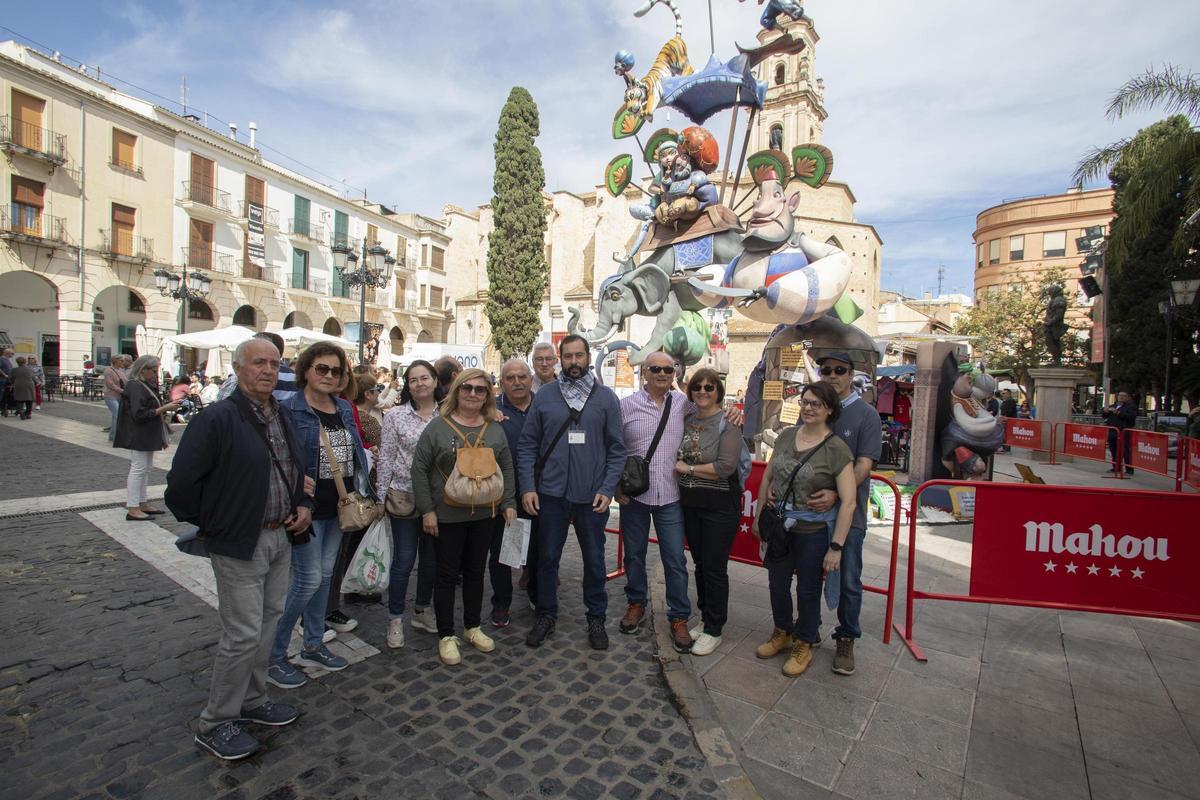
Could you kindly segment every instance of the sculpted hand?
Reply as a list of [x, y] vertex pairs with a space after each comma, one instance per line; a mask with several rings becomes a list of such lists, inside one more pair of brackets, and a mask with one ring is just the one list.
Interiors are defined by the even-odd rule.
[[837, 501], [838, 497], [836, 491], [827, 489], [817, 491], [812, 494], [806, 504], [809, 509], [818, 513], [824, 513], [831, 509]]

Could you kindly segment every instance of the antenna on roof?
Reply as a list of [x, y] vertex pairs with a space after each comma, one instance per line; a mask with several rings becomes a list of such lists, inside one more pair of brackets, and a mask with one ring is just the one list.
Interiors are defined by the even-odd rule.
[[188, 105], [188, 91], [186, 79], [186, 75], [181, 77], [180, 101], [182, 108], [182, 113], [185, 117], [188, 113], [187, 109]]

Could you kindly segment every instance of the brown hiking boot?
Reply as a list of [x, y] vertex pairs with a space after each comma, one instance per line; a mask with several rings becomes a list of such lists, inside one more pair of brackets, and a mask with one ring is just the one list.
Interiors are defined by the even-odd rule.
[[690, 652], [693, 644], [693, 640], [687, 628], [687, 621], [684, 619], [671, 620], [672, 640], [673, 646], [676, 651], [682, 653]]
[[854, 638], [845, 637], [835, 639], [837, 649], [832, 666], [832, 671], [837, 674], [849, 676], [854, 674], [855, 670], [854, 647]]
[[627, 610], [619, 625], [620, 632], [626, 634], [631, 634], [637, 632], [645, 617], [645, 605], [638, 603], [629, 603]]
[[770, 659], [785, 651], [793, 645], [793, 637], [787, 632], [779, 628], [775, 628], [769, 641], [759, 646], [756, 650], [756, 656], [761, 659]]
[[793, 678], [805, 672], [812, 660], [812, 646], [809, 642], [796, 641], [793, 646], [789, 657], [784, 664], [782, 670], [783, 674]]

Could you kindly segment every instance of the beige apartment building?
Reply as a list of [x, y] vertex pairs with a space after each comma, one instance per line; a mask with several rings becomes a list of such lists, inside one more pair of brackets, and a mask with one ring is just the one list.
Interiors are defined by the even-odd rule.
[[[359, 332], [359, 289], [349, 285], [333, 267], [332, 246], [383, 245], [396, 261], [387, 286], [367, 289], [365, 320], [381, 338], [381, 351], [400, 355], [408, 341], [445, 341], [447, 323], [445, 253], [448, 242], [440, 223], [403, 215], [368, 200], [348, 200], [324, 185], [261, 158], [252, 124], [248, 133], [214, 131], [197, 116], [182, 116], [121, 92], [92, 75], [15, 42], [0, 43], [0, 194], [0, 337], [19, 352], [36, 354], [51, 373], [78, 374], [87, 360], [104, 364], [114, 354], [135, 352], [135, 331], [142, 325], [153, 338], [232, 325], [267, 331], [296, 326], [354, 338]], [[204, 294], [186, 301], [162, 294], [155, 273], [203, 288]], [[185, 351], [179, 354], [186, 367], [195, 367], [203, 352]]]
[[[545, 249], [549, 270], [549, 286], [542, 304], [540, 339], [555, 342], [567, 333], [570, 306], [580, 309], [582, 327], [594, 324], [599, 285], [620, 268], [613, 255], [626, 253], [641, 224], [629, 215], [629, 205], [645, 201], [643, 194], [632, 188], [614, 199], [599, 184], [580, 191], [544, 192], [548, 226]], [[847, 184], [831, 180], [818, 191], [799, 183], [790, 184], [789, 191], [799, 190], [801, 198], [795, 215], [797, 231], [837, 244], [852, 256], [854, 270], [847, 292], [866, 313], [856, 324], [871, 335], [876, 333], [882, 241], [873, 227], [854, 220], [854, 194]], [[765, 106], [757, 118], [749, 152], [770, 146], [772, 134], [788, 148], [806, 142], [819, 142], [825, 117], [822, 82], [814, 77], [813, 66], [817, 36], [810, 20], [786, 23], [786, 29], [803, 36], [808, 46], [801, 54], [775, 56], [762, 64], [760, 78], [769, 82]], [[488, 237], [493, 227], [492, 209], [488, 204], [469, 210], [447, 204], [444, 211], [445, 230], [450, 239], [446, 256], [450, 267], [450, 293], [455, 313], [449, 342], [490, 345], [490, 331], [484, 311], [489, 283], [486, 272]], [[773, 328], [734, 313], [727, 323], [729, 386], [744, 386]], [[624, 338], [639, 343], [647, 339], [655, 319], [636, 316], [615, 339]], [[632, 145], [614, 141], [612, 154], [595, 154], [598, 175], [606, 158]], [[739, 201], [755, 190], [745, 173], [735, 194]], [[499, 366], [499, 355], [489, 347], [486, 359], [490, 369]], [[711, 182], [732, 181], [732, 175], [711, 174]], [[743, 220], [749, 217], [751, 202], [740, 205]], [[759, 40], [766, 41], [779, 34], [763, 32]], [[656, 119], [651, 126], [666, 125], [665, 120]], [[642, 176], [644, 186], [649, 185], [649, 174]]]

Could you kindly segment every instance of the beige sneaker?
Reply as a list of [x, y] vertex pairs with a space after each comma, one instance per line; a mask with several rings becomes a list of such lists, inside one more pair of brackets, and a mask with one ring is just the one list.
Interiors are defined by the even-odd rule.
[[492, 652], [495, 648], [494, 640], [485, 634], [479, 626], [465, 630], [464, 635], [465, 641], [479, 651], [485, 653]]
[[761, 659], [770, 659], [785, 651], [793, 645], [793, 636], [780, 628], [775, 628], [769, 640], [756, 649], [756, 656]]
[[432, 618], [435, 616], [429, 609], [415, 609], [410, 618], [410, 624], [414, 630], [419, 630], [435, 634], [437, 633], [436, 620]]
[[805, 672], [812, 660], [812, 646], [809, 642], [796, 641], [793, 646], [789, 657], [784, 664], [782, 670], [783, 674], [793, 678]]
[[701, 630], [695, 638], [693, 645], [690, 652], [694, 656], [707, 656], [714, 652], [721, 644], [721, 637], [708, 635]]
[[459, 639], [455, 636], [448, 636], [440, 639], [438, 646], [438, 655], [443, 664], [450, 666], [460, 665], [461, 661], [461, 656], [459, 648]]
[[389, 621], [387, 629], [386, 642], [388, 647], [394, 649], [403, 648], [405, 644], [404, 628], [402, 616]]

